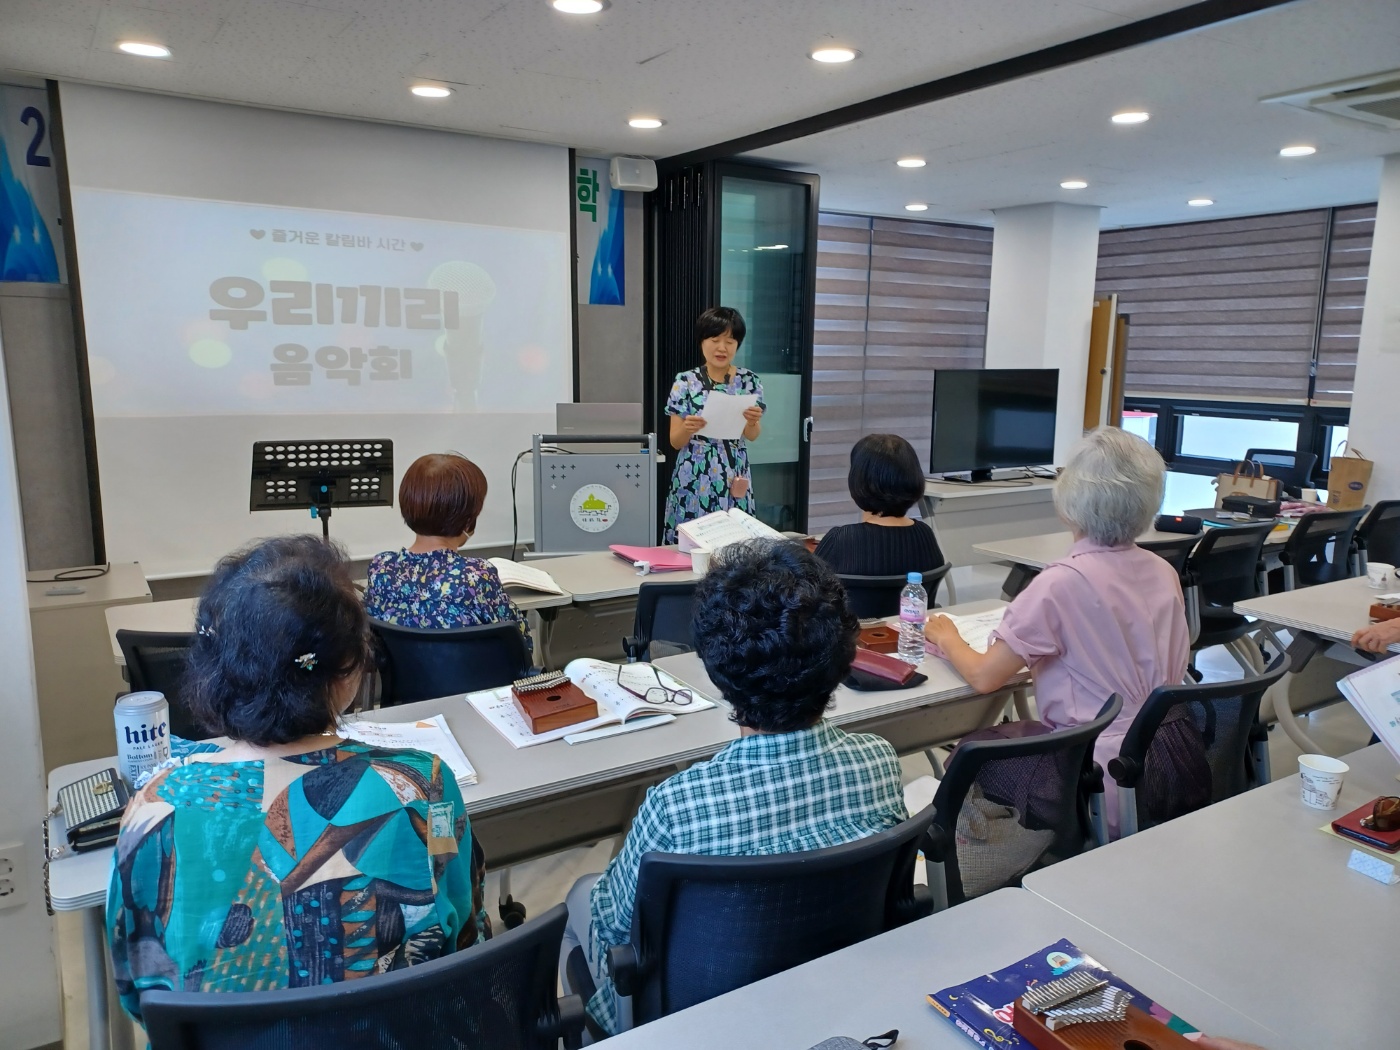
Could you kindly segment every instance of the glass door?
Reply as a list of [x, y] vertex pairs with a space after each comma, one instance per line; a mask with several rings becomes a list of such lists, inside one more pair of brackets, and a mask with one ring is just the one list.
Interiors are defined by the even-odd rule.
[[737, 362], [760, 375], [766, 406], [760, 439], [749, 447], [757, 517], [781, 531], [806, 530], [810, 425], [810, 395], [815, 261], [816, 177], [773, 170], [771, 177], [747, 167], [740, 176], [720, 165], [720, 243], [717, 255], [719, 304], [737, 309], [745, 319], [747, 334]]

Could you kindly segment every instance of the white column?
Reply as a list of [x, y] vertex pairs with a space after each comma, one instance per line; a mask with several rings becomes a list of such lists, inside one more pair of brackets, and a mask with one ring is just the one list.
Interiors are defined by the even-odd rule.
[[1060, 370], [1055, 462], [1060, 465], [1082, 433], [1085, 386], [1099, 234], [1099, 207], [1046, 203], [996, 209], [989, 300], [985, 364], [989, 368], [1056, 368]]
[[22, 869], [15, 872], [23, 899], [10, 908], [0, 899], [0, 1018], [4, 1018], [0, 1044], [26, 1049], [61, 1039], [59, 983], [53, 947], [53, 925], [44, 908], [41, 818], [45, 810], [44, 781], [28, 604], [23, 533], [8, 394], [0, 364], [0, 669], [0, 826], [0, 848], [22, 847]]
[[1350, 419], [1350, 444], [1376, 463], [1367, 498], [1372, 505], [1379, 500], [1400, 498], [1400, 460], [1395, 451], [1400, 448], [1400, 153], [1384, 157], [1359, 344], [1358, 360]]

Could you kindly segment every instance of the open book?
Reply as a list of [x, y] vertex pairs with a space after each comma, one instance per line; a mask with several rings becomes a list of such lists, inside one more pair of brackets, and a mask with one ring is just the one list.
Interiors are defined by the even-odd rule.
[[358, 720], [345, 722], [340, 729], [346, 738], [379, 747], [390, 748], [417, 749], [437, 755], [451, 770], [460, 788], [475, 784], [479, 781], [476, 772], [449, 728], [443, 715], [438, 715], [412, 722], [382, 723]]
[[718, 511], [679, 525], [677, 530], [679, 547], [682, 552], [688, 552], [698, 549], [714, 552], [731, 543], [755, 539], [784, 539], [784, 535], [758, 519], [735, 508], [724, 511]]
[[986, 653], [990, 643], [990, 634], [999, 627], [1005, 614], [1006, 605], [994, 609], [975, 614], [957, 615], [943, 612], [939, 610], [930, 610], [928, 615], [943, 615], [954, 624], [963, 640], [976, 652]]
[[1395, 758], [1400, 761], [1400, 657], [1391, 657], [1340, 679], [1337, 683], [1338, 690], [1350, 702], [1379, 740]]
[[[648, 663], [614, 664], [595, 659], [581, 658], [570, 662], [564, 669], [570, 680], [598, 704], [599, 714], [597, 718], [538, 734], [533, 734], [514, 704], [509, 686], [467, 695], [467, 701], [516, 749], [556, 740], [578, 737], [606, 727], [641, 727], [673, 721], [675, 716], [713, 708], [713, 702], [665, 672]], [[689, 703], [653, 703], [643, 699], [648, 689], [659, 686], [670, 692], [687, 689], [693, 697]]]
[[567, 594], [545, 570], [500, 558], [490, 558], [489, 562], [496, 570], [503, 584], [507, 586], [516, 586], [543, 593], [562, 595]]

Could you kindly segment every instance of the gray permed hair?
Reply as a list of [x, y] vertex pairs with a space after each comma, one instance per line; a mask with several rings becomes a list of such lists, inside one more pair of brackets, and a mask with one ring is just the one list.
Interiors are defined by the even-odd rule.
[[1157, 451], [1142, 438], [1113, 427], [1101, 427], [1089, 433], [1073, 452], [1054, 489], [1054, 505], [1062, 519], [1098, 545], [1113, 547], [1129, 546], [1153, 521], [1163, 499], [1166, 467]]

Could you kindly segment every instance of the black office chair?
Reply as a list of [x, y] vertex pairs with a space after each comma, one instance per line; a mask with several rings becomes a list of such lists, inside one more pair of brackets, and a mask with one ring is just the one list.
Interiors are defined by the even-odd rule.
[[[848, 606], [861, 619], [899, 615], [899, 595], [907, 584], [907, 574], [875, 576], [837, 575], [846, 590]], [[952, 565], [947, 563], [923, 573], [922, 585], [928, 594], [928, 608], [935, 607], [939, 586], [950, 570]]]
[[1386, 500], [1377, 503], [1355, 531], [1354, 545], [1358, 553], [1358, 574], [1364, 574], [1369, 560], [1394, 565], [1400, 565], [1400, 500]]
[[519, 622], [512, 620], [455, 629], [423, 629], [398, 626], [371, 619], [371, 628], [380, 644], [381, 675], [383, 680], [382, 706], [396, 705], [503, 686], [530, 673], [529, 652]]
[[939, 907], [952, 906], [994, 890], [1019, 883], [1025, 872], [1081, 853], [1092, 838], [1104, 838], [1101, 821], [1089, 811], [1090, 798], [1102, 790], [1102, 772], [1092, 759], [1097, 736], [1121, 713], [1122, 699], [1114, 694], [1092, 721], [1066, 729], [1046, 730], [1019, 738], [967, 740], [956, 747], [934, 797], [935, 818], [924, 847], [930, 889]]
[[[623, 638], [623, 650], [631, 662], [691, 651], [693, 647], [691, 621], [697, 581], [683, 582], [644, 582], [640, 585], [632, 634]], [[657, 643], [657, 653], [652, 652], [653, 643]]]
[[1126, 836], [1270, 782], [1267, 731], [1258, 718], [1261, 698], [1289, 670], [1290, 658], [1285, 652], [1262, 674], [1220, 683], [1163, 686], [1151, 693], [1129, 727], [1118, 756], [1108, 762], [1108, 772], [1117, 786], [1120, 836]]
[[1234, 612], [1234, 603], [1257, 597], [1263, 593], [1263, 547], [1274, 527], [1273, 521], [1258, 524], [1208, 529], [1198, 542], [1188, 561], [1187, 568], [1197, 589], [1199, 600], [1200, 631], [1192, 645], [1193, 652], [1215, 645], [1226, 645], [1248, 675], [1255, 673], [1258, 665], [1237, 648], [1240, 641], [1254, 628], [1247, 618]]
[[1312, 473], [1317, 461], [1316, 453], [1277, 449], [1249, 449], [1246, 453], [1245, 460], [1259, 463], [1266, 475], [1278, 479], [1283, 492], [1296, 498], [1301, 496], [1301, 490], [1312, 485]]
[[1350, 511], [1321, 511], [1305, 514], [1299, 520], [1280, 554], [1282, 590], [1290, 590], [1348, 578], [1354, 574], [1353, 556], [1353, 536], [1365, 510]]
[[1141, 548], [1157, 555], [1167, 562], [1177, 574], [1182, 589], [1190, 641], [1195, 642], [1201, 630], [1199, 593], [1188, 567], [1189, 558], [1199, 540], [1200, 534], [1160, 540], [1139, 541], [1137, 545]]
[[182, 691], [188, 652], [194, 641], [194, 634], [189, 632], [151, 632], [120, 629], [115, 634], [127, 668], [127, 675], [132, 691], [156, 690], [165, 695], [169, 708], [170, 734], [191, 740], [205, 740], [213, 735], [197, 722], [183, 698]]
[[310, 988], [224, 993], [147, 991], [141, 997], [141, 1008], [152, 1050], [317, 1050], [376, 1050], [387, 1047], [449, 1047], [458, 1050], [555, 1050], [561, 1037], [567, 1046], [578, 1046], [585, 1006], [577, 996], [557, 997], [556, 990], [559, 951], [568, 911], [562, 903], [537, 919], [482, 944], [408, 968]]
[[[630, 942], [609, 951], [607, 965], [618, 995], [630, 996], [632, 1025], [643, 1024], [926, 916], [933, 911], [927, 890], [912, 883], [917, 853], [934, 816], [931, 807], [893, 828], [841, 846], [803, 852], [757, 857], [692, 856], [649, 853], [641, 858]], [[569, 968], [572, 986], [578, 970], [576, 965]]]

